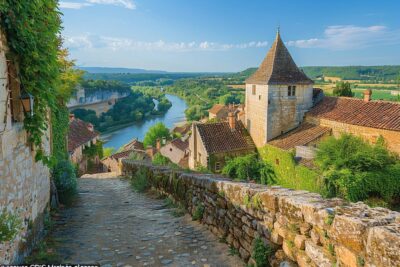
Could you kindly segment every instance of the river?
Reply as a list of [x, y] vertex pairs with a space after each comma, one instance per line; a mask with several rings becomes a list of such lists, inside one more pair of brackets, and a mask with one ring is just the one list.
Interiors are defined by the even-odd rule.
[[102, 135], [101, 139], [105, 141], [104, 147], [114, 147], [116, 150], [134, 138], [137, 138], [142, 141], [146, 133], [151, 126], [158, 122], [162, 122], [169, 128], [175, 127], [175, 125], [185, 121], [185, 116], [184, 112], [187, 106], [184, 100], [176, 96], [172, 95], [166, 94], [166, 97], [171, 101], [172, 105], [170, 109], [162, 116], [155, 116], [147, 118], [144, 121], [138, 122], [124, 128]]

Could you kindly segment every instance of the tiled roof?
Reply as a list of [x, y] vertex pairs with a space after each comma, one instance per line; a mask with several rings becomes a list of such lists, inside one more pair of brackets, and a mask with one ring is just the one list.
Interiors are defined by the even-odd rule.
[[291, 56], [280, 37], [279, 31], [271, 48], [268, 52], [265, 58], [255, 73], [246, 80], [246, 83], [253, 84], [285, 84], [289, 83], [300, 84], [311, 84], [314, 82], [306, 76], [296, 65]]
[[309, 116], [355, 125], [389, 130], [400, 131], [400, 103], [385, 101], [372, 101], [366, 102], [362, 99], [339, 97], [324, 97], [322, 101], [318, 103], [315, 107], [310, 110], [307, 114]]
[[282, 149], [287, 150], [294, 148], [297, 146], [301, 146], [306, 145], [320, 137], [331, 130], [329, 129], [331, 128], [319, 126], [308, 123], [303, 123], [298, 127], [291, 131], [285, 134], [281, 135], [274, 139], [269, 142], [269, 144], [278, 147]]
[[235, 130], [231, 130], [228, 122], [222, 122], [201, 124], [197, 124], [196, 126], [203, 142], [204, 146], [208, 153], [212, 153], [225, 152], [234, 150], [249, 149], [255, 149], [255, 146], [250, 136], [241, 121], [237, 121], [236, 124]]
[[171, 141], [172, 146], [173, 145], [177, 148], [182, 151], [184, 151], [188, 148], [189, 144], [188, 140], [184, 141], [183, 142], [181, 138], [177, 138]]
[[216, 114], [223, 110], [227, 112], [228, 112], [228, 108], [224, 105], [220, 104], [215, 104], [209, 111], [209, 113]]
[[144, 146], [142, 142], [141, 142], [136, 139], [131, 140], [130, 142], [123, 146], [123, 150], [130, 150], [134, 149], [139, 150], [144, 150]]
[[83, 121], [75, 118], [69, 123], [68, 142], [68, 152], [72, 152], [77, 148], [82, 145], [92, 140], [98, 136], [100, 134], [96, 131], [91, 131], [88, 129], [89, 123]]
[[128, 149], [130, 150], [125, 150], [121, 152], [116, 153], [110, 156], [110, 158], [115, 159], [128, 158], [131, 154], [135, 152], [135, 153], [139, 153], [145, 155], [146, 155], [145, 151], [141, 150], [133, 149]]
[[173, 132], [180, 133], [182, 136], [186, 134], [191, 129], [191, 125], [190, 124], [186, 124], [182, 126], [177, 126], [173, 128], [171, 132]]

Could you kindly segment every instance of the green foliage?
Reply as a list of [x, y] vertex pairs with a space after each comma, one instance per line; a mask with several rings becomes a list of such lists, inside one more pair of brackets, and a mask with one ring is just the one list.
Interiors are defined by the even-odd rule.
[[260, 158], [273, 167], [275, 174], [275, 184], [288, 188], [299, 190], [307, 190], [307, 191], [320, 193], [322, 192], [319, 180], [319, 174], [316, 170], [312, 170], [304, 166], [297, 164], [294, 158], [294, 154], [270, 145], [267, 145], [260, 149], [259, 148]]
[[163, 97], [159, 102], [157, 106], [157, 111], [161, 113], [162, 114], [166, 112], [172, 105], [172, 104], [167, 98]]
[[136, 160], [141, 161], [145, 159], [146, 157], [144, 153], [141, 153], [133, 151], [134, 152], [130, 153], [128, 159], [132, 160]]
[[108, 157], [115, 153], [116, 151], [117, 150], [113, 147], [109, 147], [107, 148], [103, 148], [103, 157]]
[[81, 86], [84, 88], [85, 92], [85, 96], [89, 96], [94, 95], [100, 92], [106, 91], [111, 92], [116, 92], [122, 94], [130, 94], [131, 90], [130, 86], [126, 84], [119, 81], [113, 80], [97, 80], [87, 79], [89, 80], [85, 80], [81, 81]]
[[156, 144], [156, 140], [158, 139], [162, 140], [162, 138], [170, 139], [170, 134], [169, 129], [161, 122], [159, 122], [154, 125], [150, 127], [145, 136], [143, 141], [144, 147], [151, 146], [153, 146], [153, 148]]
[[363, 257], [359, 256], [357, 258], [357, 265], [358, 267], [362, 267], [365, 266], [365, 261]]
[[255, 153], [243, 156], [237, 157], [231, 159], [227, 159], [226, 163], [222, 171], [223, 174], [227, 175], [232, 178], [240, 180], [248, 180], [253, 179], [262, 184], [270, 184], [274, 182], [275, 176], [274, 170], [272, 169], [271, 165], [259, 159]]
[[353, 97], [354, 95], [354, 94], [351, 89], [351, 84], [348, 82], [338, 82], [337, 84], [336, 82], [336, 86], [333, 90], [333, 94], [334, 96], [338, 96]]
[[150, 187], [150, 182], [149, 184], [147, 169], [143, 167], [140, 167], [136, 172], [134, 176], [133, 176], [131, 180], [131, 184], [134, 190], [138, 192], [143, 192], [147, 191]]
[[0, 2], [0, 22], [2, 29], [4, 29], [10, 51], [7, 55], [8, 59], [18, 62], [19, 76], [23, 90], [33, 95], [35, 99], [34, 112], [32, 116], [29, 115], [25, 116], [24, 127], [29, 133], [28, 137], [30, 142], [37, 148], [36, 160], [43, 160], [44, 163], [50, 163], [49, 155], [45, 155], [42, 145], [42, 137], [47, 130], [48, 126], [48, 108], [57, 109], [56, 101], [57, 93], [56, 89], [60, 84], [60, 62], [58, 62], [60, 42], [59, 35], [61, 28], [61, 22], [57, 0], [29, 1], [21, 1], [5, 0]]
[[76, 170], [72, 164], [69, 160], [59, 160], [53, 169], [53, 178], [57, 188], [60, 200], [60, 202], [65, 203], [69, 201], [72, 196], [76, 194], [77, 188]]
[[57, 252], [53, 249], [54, 247], [54, 240], [45, 240], [47, 241], [42, 241], [36, 245], [34, 249], [33, 250], [32, 254], [24, 259], [24, 263], [29, 264], [47, 264], [50, 262], [56, 264], [60, 264], [62, 263], [62, 259], [60, 255], [56, 253]]
[[85, 147], [83, 151], [83, 155], [85, 155], [88, 159], [93, 160], [97, 155], [100, 159], [104, 157], [103, 150], [103, 142], [99, 140], [96, 140], [98, 141], [94, 144], [92, 144], [88, 147]]
[[398, 178], [400, 174], [400, 164], [395, 155], [390, 153], [386, 148], [382, 139], [378, 140], [377, 144], [372, 145], [364, 141], [360, 138], [347, 134], [343, 134], [340, 138], [336, 139], [333, 136], [320, 143], [316, 158], [316, 162], [323, 171], [325, 194], [330, 197], [337, 196], [352, 201], [358, 201], [367, 199], [371, 197], [376, 197], [381, 198], [389, 203], [400, 196], [400, 181]]
[[9, 212], [4, 208], [2, 212], [0, 214], [0, 244], [4, 242], [10, 241], [14, 240], [14, 239], [18, 233], [22, 228], [22, 221], [17, 214], [13, 214]]
[[164, 156], [159, 153], [156, 153], [153, 158], [152, 163], [155, 165], [165, 166], [170, 164], [171, 162], [168, 158]]
[[201, 221], [202, 220], [205, 208], [203, 204], [199, 203], [201, 204], [197, 204], [194, 212], [192, 216], [192, 220], [196, 221], [197, 220]]
[[333, 256], [337, 255], [335, 253], [335, 249], [334, 251], [335, 248], [333, 244], [331, 243], [329, 243], [327, 248], [328, 248], [329, 253]]
[[168, 208], [172, 209], [172, 215], [175, 217], [181, 217], [186, 213], [185, 208], [181, 204], [176, 202], [170, 197], [169, 197], [164, 200], [165, 204]]
[[253, 246], [252, 257], [256, 263], [256, 267], [267, 267], [271, 266], [269, 262], [269, 258], [273, 255], [274, 251], [270, 246], [265, 245], [261, 238], [255, 238]]

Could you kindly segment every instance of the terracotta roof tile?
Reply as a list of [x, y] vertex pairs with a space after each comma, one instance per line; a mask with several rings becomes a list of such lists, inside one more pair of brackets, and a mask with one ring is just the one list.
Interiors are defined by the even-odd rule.
[[280, 37], [280, 34], [278, 33], [274, 42], [271, 48], [268, 52], [265, 58], [255, 73], [246, 80], [246, 83], [253, 84], [285, 84], [289, 83], [302, 84], [313, 84], [313, 81], [306, 76], [297, 66], [293, 60], [289, 52]]
[[191, 128], [191, 125], [190, 124], [186, 124], [182, 126], [177, 126], [173, 128], [171, 132], [176, 132], [181, 134], [182, 136], [189, 132]]
[[338, 97], [324, 97], [322, 101], [309, 111], [306, 115], [320, 118], [355, 125], [389, 130], [400, 131], [400, 103], [385, 101], [372, 101], [366, 102], [362, 99]]
[[141, 150], [131, 149], [127, 150], [125, 150], [121, 152], [118, 152], [110, 156], [110, 158], [115, 159], [128, 158], [133, 152], [138, 153], [145, 155], [146, 155], [145, 151]]
[[330, 131], [330, 128], [326, 127], [319, 126], [308, 123], [303, 123], [298, 127], [293, 130], [274, 139], [268, 143], [272, 145], [278, 147], [282, 149], [287, 150], [294, 148], [297, 146], [301, 146], [306, 145], [313, 141], [322, 136], [326, 133]]
[[225, 110], [223, 111], [228, 112], [228, 107], [224, 105], [220, 104], [215, 104], [209, 111], [209, 113], [215, 114], [220, 113], [218, 112]]
[[171, 141], [172, 146], [173, 145], [177, 148], [182, 151], [184, 151], [188, 148], [189, 144], [188, 140], [184, 141], [183, 142], [181, 138], [177, 138]]
[[134, 149], [139, 150], [144, 150], [144, 146], [142, 142], [141, 142], [136, 139], [131, 140], [130, 142], [123, 146], [123, 150], [130, 150]]
[[196, 125], [204, 145], [208, 153], [212, 153], [225, 152], [234, 150], [249, 149], [255, 149], [255, 146], [250, 136], [241, 121], [237, 121], [235, 130], [231, 130], [228, 122], [223, 122], [200, 124]]
[[100, 134], [96, 131], [91, 131], [88, 129], [89, 123], [83, 121], [79, 119], [75, 118], [69, 123], [68, 142], [68, 150], [70, 153], [80, 146], [92, 140], [98, 136]]

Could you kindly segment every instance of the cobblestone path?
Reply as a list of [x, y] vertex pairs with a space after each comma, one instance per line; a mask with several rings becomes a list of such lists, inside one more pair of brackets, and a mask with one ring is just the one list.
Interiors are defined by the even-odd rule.
[[114, 177], [110, 177], [110, 173], [99, 175], [88, 175], [79, 180], [79, 196], [76, 202], [72, 207], [64, 209], [57, 220], [55, 230], [52, 235], [55, 239], [59, 241], [54, 249], [69, 263], [98, 263], [104, 266], [202, 266], [243, 266], [243, 262], [236, 256], [229, 255], [229, 249], [227, 245], [221, 242], [202, 225], [192, 221], [188, 215], [178, 218], [174, 217], [171, 212], [164, 204], [163, 200], [152, 198], [145, 194], [137, 193], [132, 191], [128, 181]]

